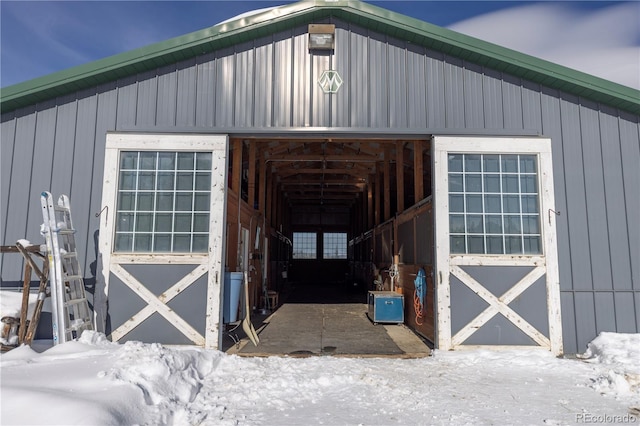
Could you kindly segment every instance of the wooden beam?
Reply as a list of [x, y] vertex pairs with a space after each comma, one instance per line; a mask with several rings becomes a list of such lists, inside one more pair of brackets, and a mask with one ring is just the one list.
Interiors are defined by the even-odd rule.
[[316, 168], [312, 169], [306, 168], [302, 168], [300, 169], [289, 169], [280, 173], [279, 172], [279, 176], [286, 177], [298, 174], [337, 174], [345, 174], [357, 176], [362, 176], [368, 172], [368, 170], [348, 169], [344, 168], [338, 169], [328, 169]]
[[315, 154], [288, 154], [270, 155], [268, 159], [271, 161], [332, 161], [353, 162], [373, 162], [377, 161], [377, 157], [362, 153], [358, 154], [328, 154], [324, 155], [320, 152]]
[[237, 192], [240, 197], [241, 191], [242, 162], [242, 155], [243, 141], [239, 139], [233, 139], [233, 152], [232, 175], [232, 179], [231, 186], [233, 190]]
[[251, 209], [255, 208], [255, 197], [256, 165], [256, 143], [249, 143], [249, 152], [248, 175], [248, 203]]
[[[272, 207], [273, 193], [272, 189], [273, 185], [273, 181], [276, 177], [271, 173], [267, 173], [265, 183], [265, 195], [266, 197], [264, 214], [267, 219], [268, 223], [272, 226], [274, 226], [272, 211]], [[266, 169], [266, 163], [265, 166]]]
[[387, 144], [384, 149], [383, 177], [384, 199], [384, 212], [383, 221], [389, 219], [391, 215], [391, 207], [390, 203], [391, 199], [390, 192], [390, 164], [391, 146]]
[[[357, 198], [357, 194], [329, 194], [331, 195], [324, 194], [323, 201], [336, 200], [354, 200]], [[292, 200], [299, 200], [304, 199], [315, 200], [319, 200], [320, 196], [317, 194], [302, 194], [288, 193], [287, 197]]]
[[414, 141], [414, 187], [415, 203], [417, 203], [424, 198], [423, 168], [423, 141], [417, 140], [419, 141]]
[[367, 229], [372, 229], [374, 226], [374, 205], [373, 201], [374, 195], [374, 184], [375, 178], [373, 174], [369, 176], [367, 192], [367, 202], [368, 220], [368, 224]]
[[381, 200], [383, 196], [382, 189], [383, 191], [383, 185], [381, 181], [379, 169], [376, 170], [375, 177], [376, 175], [375, 182], [375, 189], [374, 212], [374, 217], [375, 225], [379, 225], [382, 221], [380, 217], [381, 207]]
[[404, 142], [398, 141], [396, 145], [396, 180], [397, 208], [396, 210], [398, 213], [404, 211], [405, 207], [404, 206]]
[[290, 177], [281, 179], [281, 184], [316, 184], [320, 182], [330, 185], [334, 184], [337, 185], [343, 184], [344, 185], [357, 185], [366, 186], [366, 179], [351, 176], [347, 177], [339, 178], [326, 178], [324, 179], [307, 176], [303, 179], [299, 177]]
[[265, 208], [266, 186], [266, 171], [267, 167], [263, 158], [260, 158], [258, 166], [259, 168], [259, 181], [258, 206], [259, 210], [266, 214], [267, 212]]

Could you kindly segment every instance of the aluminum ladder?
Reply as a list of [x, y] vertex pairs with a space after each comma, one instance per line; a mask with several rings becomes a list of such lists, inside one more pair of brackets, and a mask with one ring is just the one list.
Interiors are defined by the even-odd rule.
[[50, 290], [52, 301], [52, 317], [53, 339], [54, 345], [72, 340], [79, 337], [84, 330], [94, 330], [92, 314], [87, 301], [82, 273], [79, 263], [75, 240], [75, 229], [73, 228], [69, 198], [65, 195], [60, 196], [56, 205], [50, 192], [44, 191], [41, 195], [42, 212], [44, 221], [41, 231], [46, 240], [49, 271]]

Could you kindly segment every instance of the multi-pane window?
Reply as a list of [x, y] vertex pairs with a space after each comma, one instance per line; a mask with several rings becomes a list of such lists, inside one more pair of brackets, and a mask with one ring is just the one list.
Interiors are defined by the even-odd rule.
[[323, 259], [347, 259], [347, 233], [323, 233]]
[[293, 232], [293, 259], [317, 259], [317, 251], [316, 247], [317, 239], [316, 233], [306, 232]]
[[212, 160], [210, 152], [173, 152], [125, 151], [120, 153], [116, 216], [115, 251], [122, 252], [158, 252], [177, 253], [206, 252], [208, 247], [211, 180], [211, 164]]
[[516, 154], [460, 154], [450, 153], [448, 157], [450, 253], [499, 254], [542, 254], [539, 205], [537, 156]]

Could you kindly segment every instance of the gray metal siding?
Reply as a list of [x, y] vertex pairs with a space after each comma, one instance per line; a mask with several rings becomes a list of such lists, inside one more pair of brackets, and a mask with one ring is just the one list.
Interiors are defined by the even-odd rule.
[[[85, 276], [94, 279], [97, 261], [96, 234], [103, 216], [95, 217], [100, 209], [106, 131], [167, 129], [209, 131], [255, 128], [348, 127], [386, 130], [405, 129], [424, 135], [443, 130], [486, 133], [507, 131], [536, 133], [552, 137], [560, 267], [565, 351], [580, 352], [599, 331], [640, 332], [640, 168], [640, 117], [588, 102], [542, 86], [335, 20], [337, 26], [335, 54], [309, 54], [304, 26], [107, 84], [2, 116], [1, 194], [2, 244], [13, 244], [22, 237], [40, 243], [39, 193], [49, 189], [56, 195], [69, 192], [79, 235], [79, 248], [86, 251]], [[316, 81], [323, 70], [336, 69], [345, 82], [337, 94], [324, 94]], [[22, 263], [9, 256], [1, 260], [2, 281], [21, 281]]]

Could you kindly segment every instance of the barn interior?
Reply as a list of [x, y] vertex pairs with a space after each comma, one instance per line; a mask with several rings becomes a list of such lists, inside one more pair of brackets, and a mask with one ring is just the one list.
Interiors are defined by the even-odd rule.
[[[248, 271], [250, 307], [255, 315], [267, 314], [288, 303], [313, 305], [367, 303], [368, 291], [392, 291], [404, 296], [404, 324], [426, 341], [434, 341], [433, 285], [432, 281], [433, 235], [430, 141], [423, 137], [371, 137], [300, 135], [293, 138], [289, 136], [231, 136], [229, 146], [229, 155], [226, 248], [226, 271]], [[414, 280], [420, 269], [424, 270], [427, 280], [426, 293], [416, 301]]]

